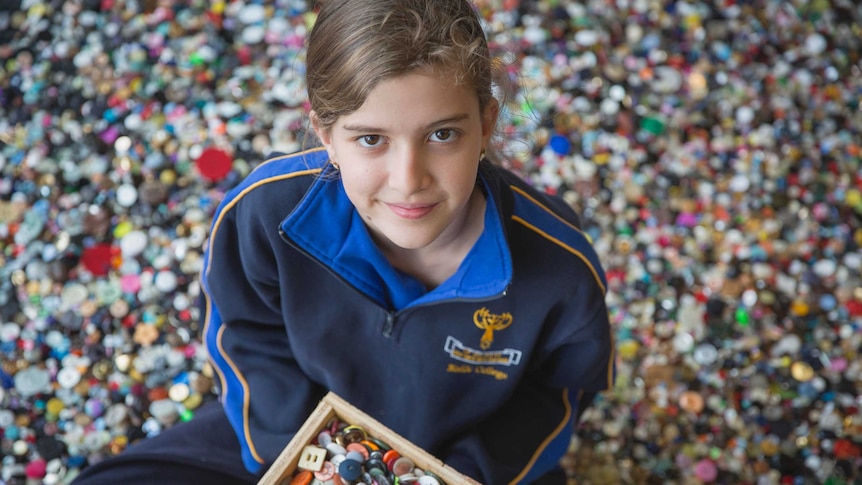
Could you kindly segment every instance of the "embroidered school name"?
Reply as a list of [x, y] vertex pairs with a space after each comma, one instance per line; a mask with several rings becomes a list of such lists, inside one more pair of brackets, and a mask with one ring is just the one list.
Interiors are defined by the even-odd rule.
[[446, 342], [444, 349], [451, 358], [466, 363], [462, 364], [449, 363], [446, 371], [450, 373], [487, 375], [499, 380], [507, 379], [509, 374], [493, 366], [510, 366], [519, 364], [522, 355], [521, 351], [513, 349], [506, 349], [498, 351], [484, 351], [472, 349], [450, 335]]
[[491, 366], [475, 366], [467, 364], [459, 364], [449, 363], [446, 371], [450, 373], [469, 374], [474, 374], [487, 375], [493, 377], [498, 380], [504, 380], [509, 378], [508, 374]]

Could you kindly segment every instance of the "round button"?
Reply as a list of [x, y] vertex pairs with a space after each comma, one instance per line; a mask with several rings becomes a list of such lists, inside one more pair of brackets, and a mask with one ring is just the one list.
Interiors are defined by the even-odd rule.
[[331, 480], [334, 478], [336, 471], [335, 465], [330, 462], [324, 462], [323, 466], [320, 471], [314, 472], [314, 477], [322, 481], [326, 481]]
[[414, 470], [415, 466], [414, 462], [408, 457], [402, 456], [393, 462], [391, 470], [396, 476], [400, 476], [405, 474], [410, 473]]
[[119, 186], [116, 190], [116, 199], [119, 204], [124, 207], [130, 207], [137, 202], [138, 196], [137, 190], [135, 186], [130, 184], [124, 184]]
[[41, 392], [45, 392], [50, 389], [50, 375], [46, 370], [35, 367], [29, 367], [16, 373], [14, 379], [15, 388], [23, 396], [27, 397], [32, 396]]
[[344, 479], [351, 481], [357, 480], [362, 475], [362, 466], [361, 462], [348, 458], [347, 458], [338, 466], [338, 474]]
[[801, 361], [796, 361], [791, 366], [791, 374], [796, 381], [805, 382], [810, 381], [814, 376], [814, 371], [812, 367], [808, 364]]
[[188, 385], [184, 383], [178, 383], [171, 386], [168, 393], [171, 400], [177, 402], [183, 402], [189, 397], [190, 393], [190, 389]]
[[681, 408], [689, 412], [696, 413], [700, 413], [703, 409], [704, 405], [704, 401], [702, 397], [699, 393], [692, 391], [685, 391], [680, 395], [679, 402]]
[[363, 461], [367, 460], [371, 452], [363, 444], [359, 443], [350, 443], [345, 447], [349, 457], [351, 452], [355, 453], [359, 453], [359, 456], [361, 456]]
[[64, 367], [57, 373], [57, 383], [62, 387], [67, 389], [71, 389], [79, 383], [81, 379], [81, 375], [79, 371], [72, 367]]
[[318, 444], [323, 447], [327, 447], [333, 441], [331, 434], [327, 431], [323, 431], [318, 434], [317, 441]]
[[202, 177], [210, 181], [219, 181], [225, 178], [231, 170], [232, 164], [232, 160], [229, 154], [222, 150], [217, 148], [207, 148], [201, 152], [200, 156], [195, 161], [196, 166]]
[[697, 363], [703, 366], [709, 366], [716, 362], [718, 355], [717, 349], [712, 344], [701, 344], [694, 349], [694, 358]]
[[343, 431], [343, 438], [345, 443], [357, 443], [367, 438], [367, 434], [361, 427], [352, 425], [346, 427]]
[[302, 471], [298, 473], [294, 476], [290, 482], [290, 485], [309, 485], [314, 478], [313, 474], [309, 471], [305, 470], [307, 471]]
[[11, 342], [15, 341], [19, 337], [21, 328], [18, 324], [11, 322], [3, 324], [0, 328], [0, 342]]

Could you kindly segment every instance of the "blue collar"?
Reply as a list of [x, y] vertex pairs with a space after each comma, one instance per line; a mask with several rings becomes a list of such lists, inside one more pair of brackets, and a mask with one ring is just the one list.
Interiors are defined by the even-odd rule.
[[481, 178], [487, 199], [483, 232], [454, 275], [430, 292], [418, 280], [394, 268], [375, 245], [358, 213], [347, 197], [340, 179], [334, 176], [331, 167], [327, 166], [292, 213], [282, 222], [281, 229], [298, 247], [317, 259], [339, 276], [384, 307], [396, 310], [446, 299], [483, 299], [501, 294], [511, 282], [512, 263], [499, 212], [487, 183]]

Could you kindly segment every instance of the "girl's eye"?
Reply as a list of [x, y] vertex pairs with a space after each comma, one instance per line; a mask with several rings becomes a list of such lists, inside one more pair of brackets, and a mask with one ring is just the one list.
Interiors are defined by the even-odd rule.
[[431, 137], [430, 137], [432, 141], [439, 142], [444, 142], [449, 141], [455, 136], [454, 130], [450, 129], [441, 129], [432, 133]]
[[365, 135], [358, 138], [358, 141], [360, 145], [367, 148], [371, 148], [376, 146], [380, 144], [381, 138], [379, 135]]

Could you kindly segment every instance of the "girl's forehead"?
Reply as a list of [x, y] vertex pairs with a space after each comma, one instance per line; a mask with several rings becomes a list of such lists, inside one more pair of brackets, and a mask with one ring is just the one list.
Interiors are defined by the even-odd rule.
[[341, 124], [348, 127], [357, 126], [368, 127], [382, 125], [425, 126], [442, 120], [457, 121], [478, 116], [478, 96], [474, 89], [462, 83], [456, 83], [439, 73], [424, 71], [412, 71], [409, 73], [382, 80], [372, 89], [359, 109], [340, 118]]

